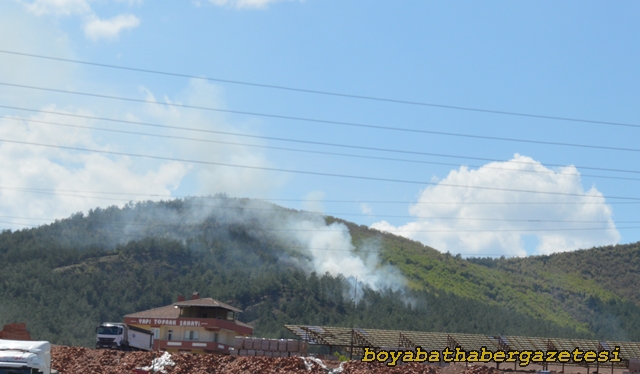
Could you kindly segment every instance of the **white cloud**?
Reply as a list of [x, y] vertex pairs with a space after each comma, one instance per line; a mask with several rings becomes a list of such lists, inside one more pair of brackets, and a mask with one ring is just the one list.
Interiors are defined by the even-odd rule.
[[40, 16], [52, 14], [52, 15], [61, 16], [79, 15], [92, 13], [90, 5], [88, 4], [86, 0], [36, 0], [30, 3], [23, 2], [28, 11]]
[[255, 9], [260, 8], [264, 8], [269, 4], [283, 1], [285, 0], [210, 0], [208, 1], [214, 5], [221, 6], [229, 6], [239, 8], [253, 8]]
[[365, 203], [361, 203], [360, 206], [360, 208], [363, 214], [371, 215], [373, 214], [373, 210], [371, 206], [369, 204]]
[[[189, 166], [183, 163], [170, 161], [160, 163], [140, 172], [129, 158], [30, 145], [0, 142], [0, 210], [3, 215], [21, 217], [61, 218], [74, 213], [105, 205], [104, 195], [82, 193], [78, 195], [67, 191], [120, 191], [124, 193], [117, 198], [134, 200], [139, 198], [136, 193], [155, 194], [169, 196], [188, 172]], [[27, 142], [107, 150], [112, 147], [97, 142], [91, 130], [83, 128], [64, 127], [14, 120], [20, 117], [5, 117], [0, 119], [0, 138]], [[85, 126], [89, 125], [90, 121], [78, 118], [56, 116], [49, 114], [40, 113], [23, 119], [62, 123], [70, 125]], [[41, 189], [50, 191], [44, 194], [27, 193], [16, 189]], [[15, 218], [12, 222], [20, 229], [20, 223], [43, 223], [38, 221], [31, 222]], [[76, 114], [91, 115], [88, 111], [71, 111]], [[61, 110], [52, 106], [44, 109], [57, 111]], [[107, 205], [119, 204], [107, 199]]]
[[136, 28], [140, 23], [139, 19], [135, 16], [130, 14], [122, 14], [110, 19], [102, 20], [96, 17], [91, 17], [84, 25], [85, 36], [93, 41], [100, 39], [115, 40], [123, 30]]
[[[0, 11], [0, 45], [5, 50], [36, 54], [49, 55], [71, 59], [75, 58], [70, 41], [52, 25], [28, 14], [17, 4], [9, 4]], [[71, 75], [79, 68], [71, 64], [54, 63], [49, 61], [21, 56], [3, 54], [0, 58], [0, 81], [36, 86], [57, 87], [65, 88], [76, 83]], [[6, 105], [37, 107], [47, 102], [41, 100], [46, 94], [32, 90], [4, 87], [0, 92], [0, 100]]]
[[[123, 193], [115, 197], [128, 201], [148, 198], [138, 194], [168, 196], [175, 195], [180, 188], [180, 194], [201, 195], [220, 193], [244, 197], [267, 196], [284, 182], [285, 178], [262, 170], [229, 167], [177, 161], [158, 161], [135, 157], [116, 156], [18, 144], [0, 141], [0, 186], [14, 189], [0, 188], [0, 215], [25, 217], [62, 218], [76, 212], [107, 205], [123, 205], [124, 201], [110, 200], [114, 195], [68, 193], [63, 191], [102, 191]], [[28, 117], [0, 117], [0, 138], [28, 142], [141, 154], [156, 155], [171, 158], [264, 167], [273, 167], [262, 152], [252, 147], [108, 133], [85, 128], [57, 126], [23, 121], [27, 119], [79, 126], [104, 126], [104, 124], [81, 118], [60, 116], [44, 112], [65, 112], [87, 116], [98, 116], [169, 125], [232, 132], [251, 132], [247, 124], [243, 130], [229, 124], [225, 116], [178, 108], [168, 108], [155, 104], [136, 104], [123, 107], [102, 108], [97, 111], [74, 108], [62, 108], [52, 105], [41, 107], [43, 112]], [[216, 86], [202, 81], [193, 81], [180, 96], [166, 101], [196, 105], [210, 105], [224, 107], [222, 91]], [[110, 128], [194, 138], [246, 143], [247, 140], [231, 136], [197, 133], [174, 129], [153, 129], [114, 124]], [[14, 188], [54, 190], [44, 194], [25, 193]], [[19, 222], [39, 225], [40, 221], [12, 220], [13, 224], [2, 227], [20, 228]], [[154, 95], [147, 89], [144, 93], [150, 103], [156, 102]], [[94, 104], [90, 101], [82, 105], [87, 108]]]
[[[110, 40], [115, 40], [122, 31], [135, 28], [139, 26], [140, 20], [135, 16], [131, 14], [121, 14], [108, 19], [101, 19], [94, 11], [86, 0], [36, 0], [29, 2], [22, 0], [17, 0], [23, 4], [28, 11], [38, 16], [52, 15], [57, 17], [64, 16], [77, 16], [83, 19], [83, 29], [86, 37], [94, 41], [101, 39]], [[126, 2], [130, 7], [141, 3], [141, 0], [114, 0], [117, 2]]]
[[[534, 234], [538, 241], [534, 254], [545, 254], [616, 243], [621, 239], [612, 219], [612, 210], [600, 192], [594, 187], [587, 191], [583, 188], [576, 167], [569, 166], [552, 171], [529, 157], [516, 154], [511, 161], [490, 163], [476, 170], [469, 170], [466, 166], [453, 171], [436, 185], [423, 190], [417, 203], [410, 208], [409, 213], [416, 217], [415, 221], [396, 227], [384, 221], [373, 224], [372, 228], [391, 232], [416, 240], [440, 250], [467, 255], [526, 255], [524, 237]], [[573, 194], [588, 194], [594, 197], [583, 197], [476, 189], [475, 186], [486, 186], [504, 189], [534, 190]], [[584, 223], [567, 221], [601, 221], [605, 223]], [[608, 230], [574, 230], [595, 227]], [[499, 170], [495, 168], [529, 171], [523, 172]], [[465, 188], [452, 187], [447, 184], [469, 186]], [[530, 204], [503, 204], [513, 202], [526, 202]], [[559, 222], [534, 222], [537, 220]], [[421, 218], [417, 217], [440, 217], [436, 218]]]

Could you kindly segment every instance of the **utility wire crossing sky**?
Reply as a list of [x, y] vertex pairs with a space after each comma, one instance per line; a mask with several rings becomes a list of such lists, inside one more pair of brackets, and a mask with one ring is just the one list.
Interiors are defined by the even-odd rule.
[[[544, 254], [640, 240], [636, 210], [639, 156], [637, 100], [640, 96], [638, 62], [637, 18], [640, 6], [629, 4], [615, 8], [588, 5], [496, 2], [482, 4], [386, 4], [283, 1], [197, 2], [158, 6], [145, 1], [97, 3], [17, 0], [0, 5], [0, 213], [5, 228], [18, 229], [65, 217], [79, 211], [131, 201], [223, 193], [230, 196], [267, 199], [291, 208], [347, 217], [372, 228], [412, 238], [441, 251], [467, 256]], [[281, 143], [299, 143], [300, 148], [284, 147]]]

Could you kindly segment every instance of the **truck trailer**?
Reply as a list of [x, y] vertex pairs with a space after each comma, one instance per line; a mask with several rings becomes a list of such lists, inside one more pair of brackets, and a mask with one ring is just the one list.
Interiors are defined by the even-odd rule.
[[28, 341], [0, 340], [0, 374], [57, 374], [57, 371], [51, 369], [51, 346], [49, 342], [45, 341]]
[[97, 335], [96, 344], [97, 349], [103, 348], [121, 350], [136, 350], [151, 351], [153, 348], [153, 335], [151, 331], [132, 326], [122, 323], [102, 323], [96, 330]]

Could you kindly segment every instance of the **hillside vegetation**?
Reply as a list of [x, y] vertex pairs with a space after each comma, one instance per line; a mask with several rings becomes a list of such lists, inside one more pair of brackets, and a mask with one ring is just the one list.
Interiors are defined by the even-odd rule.
[[[213, 297], [243, 309], [242, 320], [255, 325], [255, 335], [267, 337], [290, 337], [283, 324], [304, 324], [477, 333], [640, 340], [639, 293], [635, 287], [639, 267], [638, 244], [585, 250], [554, 255], [519, 259], [464, 259], [439, 252], [414, 241], [382, 233], [335, 218], [285, 209], [265, 202], [219, 196], [214, 199], [196, 198], [155, 203], [151, 202], [94, 210], [32, 229], [0, 233], [0, 323], [26, 322], [33, 337], [63, 344], [91, 346], [94, 340], [94, 327], [102, 321], [121, 321], [123, 315], [172, 303], [178, 295], [198, 291], [204, 297]], [[390, 289], [364, 287], [358, 289], [357, 304], [353, 299], [353, 280], [340, 275], [317, 274], [312, 267], [313, 253], [295, 244], [318, 231], [299, 229], [310, 222], [325, 227], [343, 224], [348, 227], [356, 253], [367, 256], [363, 248], [379, 250], [381, 265], [391, 265], [400, 270], [407, 281], [406, 287]], [[332, 252], [331, 256], [352, 256], [351, 252]]]
[[640, 291], [637, 287], [640, 277], [640, 243], [595, 248], [551, 255], [509, 259], [475, 258], [464, 260], [459, 257], [441, 253], [420, 243], [389, 234], [380, 235], [367, 228], [339, 220], [348, 226], [356, 242], [375, 236], [382, 238], [383, 260], [398, 267], [408, 279], [412, 288], [437, 292], [441, 290], [462, 297], [476, 300], [491, 305], [502, 305], [520, 313], [568, 327], [580, 332], [594, 333], [598, 336], [615, 336], [622, 339], [640, 339], [640, 333], [636, 332], [640, 326]]

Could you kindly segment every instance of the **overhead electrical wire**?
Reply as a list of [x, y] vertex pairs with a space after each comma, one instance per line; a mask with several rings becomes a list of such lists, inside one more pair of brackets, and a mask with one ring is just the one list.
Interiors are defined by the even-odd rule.
[[[381, 230], [373, 228], [372, 230], [391, 233], [447, 233], [470, 232], [531, 232], [564, 231], [587, 231], [591, 230], [602, 231], [624, 229], [638, 229], [640, 226], [632, 226], [630, 227], [592, 227], [570, 228], [559, 228], [555, 227], [551, 228], [527, 229], [462, 229], [406, 230], [399, 229], [397, 230]], [[182, 222], [173, 224], [161, 223], [154, 224], [127, 222], [99, 221], [92, 222], [101, 224], [127, 226], [156, 227], [178, 227], [203, 224], [202, 222], [192, 223]], [[270, 228], [248, 227], [245, 231], [284, 232], [344, 232], [344, 229], [319, 229], [275, 228]], [[19, 217], [5, 216], [0, 216], [6, 218], [10, 218], [23, 219]], [[45, 220], [41, 218], [28, 218], [30, 219]]]
[[[429, 216], [393, 215], [384, 214], [374, 216], [377, 218], [398, 218], [421, 219], [444, 220], [469, 221], [513, 222], [540, 223], [603, 223], [607, 224], [611, 221], [595, 220], [557, 220], [535, 219], [512, 219], [490, 218], [451, 217], [443, 216]], [[240, 206], [233, 207], [229, 206], [212, 205], [189, 203], [184, 203], [184, 205], [219, 209], [236, 210], [242, 211], [246, 210], [251, 211], [273, 211], [273, 209], [265, 208], [255, 208]], [[372, 215], [365, 214], [334, 212], [316, 212], [300, 210], [299, 213], [315, 214], [323, 216], [349, 216], [372, 217]], [[54, 221], [57, 219], [51, 218], [21, 217], [0, 215], [0, 218], [29, 219], [49, 221]], [[640, 223], [640, 221], [616, 221], [615, 223], [619, 224], [623, 223], [628, 224]], [[132, 201], [123, 199], [111, 199], [115, 201]], [[61, 195], [64, 196], [79, 196], [77, 195]]]
[[[382, 217], [421, 219], [472, 221], [516, 222], [537, 223], [609, 223], [609, 221], [583, 220], [551, 220], [529, 219], [504, 219], [456, 217], [422, 216], [383, 215], [382, 215]], [[208, 207], [218, 209], [222, 209], [267, 211], [271, 211], [272, 209], [241, 207], [231, 207], [216, 205], [194, 204], [200, 207]], [[56, 219], [28, 217], [4, 216], [0, 216], [0, 218], [27, 219], [31, 219], [49, 221], [53, 221]], [[364, 214], [336, 213], [328, 213], [316, 213], [324, 216], [329, 215], [336, 215], [369, 216]], [[561, 229], [553, 228], [555, 229], [534, 229], [533, 231], [582, 230], [585, 228]], [[63, 194], [52, 192], [50, 194], [63, 196], [84, 197], [90, 196]], [[101, 198], [106, 200], [125, 201], [131, 202], [131, 200], [110, 198]], [[640, 221], [619, 221], [616, 223], [640, 223]], [[589, 229], [606, 230], [616, 228], [587, 228]], [[23, 189], [27, 192], [43, 192], [47, 193], [49, 191], [29, 191], [29, 189]], [[407, 230], [412, 232], [423, 232], [424, 230]], [[395, 230], [391, 232], [405, 232], [406, 230]], [[513, 231], [530, 231], [532, 230], [520, 230], [514, 229]], [[491, 229], [489, 230], [476, 230], [478, 231], [496, 231]], [[0, 189], [10, 189], [12, 188], [0, 187]], [[145, 224], [131, 224], [134, 225], [141, 225], [146, 226]], [[624, 229], [630, 229], [636, 227], [628, 227]], [[16, 188], [12, 190], [23, 190]], [[295, 231], [305, 231], [303, 230], [292, 230]], [[335, 230], [324, 230], [327, 231], [337, 231]], [[305, 212], [309, 214], [315, 212]], [[317, 230], [307, 230], [311, 232]], [[455, 232], [461, 230], [451, 230]], [[283, 231], [277, 229], [274, 231]], [[109, 222], [100, 222], [103, 223], [111, 223]]]
[[[320, 151], [282, 147], [254, 144], [231, 142], [198, 138], [192, 138], [179, 136], [158, 134], [144, 133], [132, 131], [103, 128], [92, 126], [88, 126], [58, 123], [54, 122], [16, 117], [4, 117], [3, 120], [10, 120], [56, 126], [79, 128], [118, 133], [172, 139], [227, 145], [240, 146], [295, 152], [338, 156], [345, 157], [369, 159], [422, 164], [453, 166], [460, 166], [459, 164], [430, 161], [402, 159], [374, 156], [349, 154], [343, 153]], [[512, 169], [495, 167], [483, 165], [467, 165], [465, 166], [512, 172], [522, 172], [546, 174], [557, 174], [553, 171]], [[594, 178], [636, 181], [640, 181], [640, 178], [595, 175], [579, 173], [563, 173], [561, 174], [579, 177], [590, 177]], [[377, 149], [369, 147], [345, 146], [351, 148], [360, 148], [373, 149], [388, 152], [423, 154], [422, 152], [417, 152], [388, 149]], [[303, 141], [299, 141], [305, 143], [317, 144], [321, 142]], [[325, 146], [331, 143], [324, 143]]]
[[598, 196], [594, 195], [548, 191], [540, 191], [521, 189], [514, 189], [483, 186], [469, 186], [445, 183], [439, 183], [426, 181], [408, 180], [343, 174], [319, 172], [255, 166], [196, 160], [182, 159], [169, 157], [139, 154], [82, 148], [31, 142], [20, 141], [8, 139], [0, 139], [0, 142], [52, 148], [63, 149], [85, 152], [144, 158], [169, 161], [176, 161], [190, 163], [248, 169], [297, 174], [339, 178], [365, 180], [383, 182], [426, 185], [434, 185], [448, 187], [511, 192], [568, 196], [591, 197], [610, 199], [616, 199], [640, 201], [640, 197], [616, 196]]
[[[299, 246], [279, 246], [277, 247], [286, 250], [306, 250], [311, 251], [350, 252], [354, 254], [371, 253], [379, 254], [383, 251], [379, 249], [370, 250], [356, 247], [350, 248], [315, 247]], [[476, 253], [472, 254], [458, 254], [463, 257], [471, 257], [482, 256], [510, 258], [517, 257], [519, 256], [515, 255], [495, 254], [481, 253]], [[0, 223], [4, 223], [22, 226], [29, 228], [34, 228], [33, 225], [29, 224], [0, 221]], [[118, 237], [140, 238], [140, 236], [131, 234], [120, 233]], [[438, 251], [440, 255], [446, 255], [455, 256], [448, 253], [443, 253]], [[626, 229], [625, 227], [620, 229]]]
[[[461, 204], [470, 205], [541, 205], [546, 204], [561, 205], [581, 205], [622, 204], [626, 205], [633, 204], [640, 204], [640, 201], [606, 202], [605, 204], [604, 197], [594, 196], [587, 196], [588, 199], [597, 198], [603, 200], [598, 202], [563, 202], [556, 201], [526, 202], [476, 202], [472, 201], [456, 202], [431, 202], [391, 200], [350, 200], [296, 199], [260, 198], [251, 198], [256, 200], [271, 201], [294, 202], [313, 202], [336, 203], [360, 203], [383, 204], [401, 204], [424, 205], [457, 205]], [[173, 199], [194, 197], [189, 195], [173, 195], [145, 194], [129, 192], [83, 191], [74, 190], [48, 189], [43, 189], [27, 187], [16, 187], [0, 186], [0, 190], [8, 190], [35, 193], [63, 196], [90, 198], [128, 202], [131, 201], [144, 202], [148, 200], [115, 199], [96, 196], [79, 195], [76, 193], [111, 195], [142, 196]], [[198, 199], [226, 199], [229, 197], [205, 196], [199, 196]], [[248, 198], [234, 198], [237, 199], [250, 199]]]
[[512, 116], [574, 122], [604, 125], [628, 127], [640, 128], [640, 125], [620, 122], [594, 120], [571, 117], [556, 116], [517, 112], [449, 105], [407, 100], [343, 93], [286, 86], [227, 79], [207, 77], [149, 69], [129, 67], [123, 66], [70, 59], [4, 50], [0, 50], [0, 53], [71, 63], [106, 68], [138, 72], [160, 75], [232, 84], [289, 91], [321, 95], [381, 102], [448, 109], [455, 110]]
[[[143, 69], [65, 59], [0, 50], [0, 53], [20, 55], [125, 70], [206, 80], [260, 87], [334, 96], [441, 108], [495, 114], [588, 123], [630, 127], [640, 127], [634, 124], [580, 119], [474, 108], [435, 104], [359, 95], [355, 95], [290, 87], [220, 79], [195, 76]], [[268, 117], [301, 121], [373, 128], [398, 131], [418, 132], [438, 135], [467, 137], [494, 140], [531, 143], [562, 146], [604, 149], [620, 151], [640, 152], [640, 149], [542, 141], [442, 132], [361, 124], [268, 114], [234, 111], [213, 108], [199, 107], [157, 102], [153, 103], [143, 100], [110, 96], [50, 89], [39, 87], [15, 85], [0, 82], [1, 85], [43, 90], [72, 94], [90, 96], [129, 101], [136, 101], [150, 104], [167, 105], [189, 108]], [[440, 163], [412, 160], [407, 160], [303, 150], [235, 143], [211, 141], [217, 143], [255, 147], [260, 147], [281, 150], [325, 154], [341, 156], [380, 159], [394, 161], [451, 165], [457, 164]], [[489, 230], [490, 231], [545, 231], [635, 229], [639, 227], [599, 228], [594, 228], [514, 230]], [[119, 154], [133, 157], [160, 158], [156, 156], [127, 154], [60, 146], [54, 147], [89, 152]], [[354, 177], [334, 174], [266, 168], [258, 168], [274, 171], [299, 173], [340, 177]], [[488, 230], [393, 230], [392, 232], [443, 232], [478, 231], [483, 232]], [[603, 221], [503, 220], [505, 221], [594, 223]], [[431, 183], [367, 177], [355, 177], [361, 179], [427, 184]], [[569, 195], [578, 195], [572, 194], [522, 190], [498, 189], [507, 191]], [[206, 163], [224, 166], [257, 168], [244, 165], [234, 165], [208, 162]], [[131, 132], [87, 127], [97, 130], [136, 134]], [[635, 180], [635, 178], [625, 178], [601, 176], [590, 177]], [[429, 219], [460, 219], [453, 217], [423, 217]], [[627, 199], [640, 200], [632, 197], [606, 197], [601, 198]], [[272, 231], [305, 231], [286, 229], [262, 229]], [[196, 141], [199, 139], [192, 139], [181, 137], [167, 136], [171, 138]], [[176, 160], [186, 162], [201, 163], [205, 162], [192, 160]], [[460, 186], [451, 187], [477, 188], [486, 189], [486, 187]], [[0, 141], [28, 144], [23, 142], [0, 139]], [[466, 219], [471, 220], [494, 221], [497, 219]], [[52, 125], [83, 127], [63, 124], [48, 123]], [[154, 136], [163, 135], [136, 133], [137, 135]], [[30, 143], [32, 145], [45, 146], [53, 146], [37, 143]], [[413, 216], [393, 216], [395, 217], [422, 218]], [[591, 195], [581, 194], [586, 197], [596, 197]], [[42, 121], [31, 121], [35, 122], [46, 123]], [[8, 218], [22, 218], [6, 216]], [[497, 188], [487, 188], [493, 190]]]
[[[309, 144], [351, 149], [356, 149], [395, 153], [400, 153], [449, 158], [495, 162], [505, 162], [502, 160], [487, 158], [446, 154], [426, 152], [410, 151], [384, 148], [360, 146], [345, 144], [311, 141], [277, 137], [262, 136], [256, 135], [232, 132], [177, 126], [163, 125], [137, 121], [133, 121], [60, 112], [34, 109], [11, 106], [0, 105], [0, 108], [4, 108], [32, 112], [58, 115], [70, 117], [137, 125], [151, 127], [181, 130], [222, 135], [226, 135], [259, 139], [272, 140], [305, 144]], [[636, 170], [605, 168], [580, 165], [575, 165], [576, 168], [592, 170], [615, 172], [640, 174], [640, 170]], [[510, 163], [529, 165], [536, 165], [539, 163], [510, 160]], [[561, 167], [565, 167], [566, 165], [546, 163], [545, 166]], [[21, 120], [34, 122], [37, 120], [30, 120], [20, 118]], [[14, 117], [4, 117], [7, 119], [17, 119]], [[73, 125], [60, 124], [62, 126], [77, 126]]]
[[[318, 251], [336, 251], [353, 252], [354, 254], [365, 253], [375, 253], [379, 254], [382, 250], [368, 250], [355, 247], [350, 249], [346, 248], [325, 248], [327, 247], [320, 248], [316, 247], [296, 246], [291, 246], [285, 247], [277, 246], [280, 248], [287, 250], [298, 250], [302, 249]], [[493, 254], [488, 254], [480, 253], [478, 254], [461, 254], [461, 256], [466, 256], [466, 257], [479, 255], [480, 256], [497, 256], [512, 257], [516, 257], [515, 255]], [[130, 234], [120, 234], [121, 237], [140, 237]], [[29, 228], [33, 228], [32, 225], [26, 224], [22, 224], [16, 223], [16, 225], [24, 226]], [[0, 221], [0, 223], [12, 223], [10, 222]], [[444, 253], [439, 253], [442, 255], [447, 255]]]
[[108, 95], [92, 93], [72, 91], [3, 82], [0, 82], [2, 86], [68, 94], [73, 95], [92, 97], [122, 101], [166, 106], [191, 109], [255, 116], [306, 122], [328, 124], [384, 130], [447, 136], [470, 138], [490, 140], [549, 145], [558, 146], [608, 150], [613, 151], [636, 152], [640, 152], [640, 148], [630, 148], [582, 144], [521, 139], [447, 132], [405, 128], [374, 125], [341, 121], [337, 121], [263, 113], [216, 108], [164, 102], [151, 102], [147, 100]]

